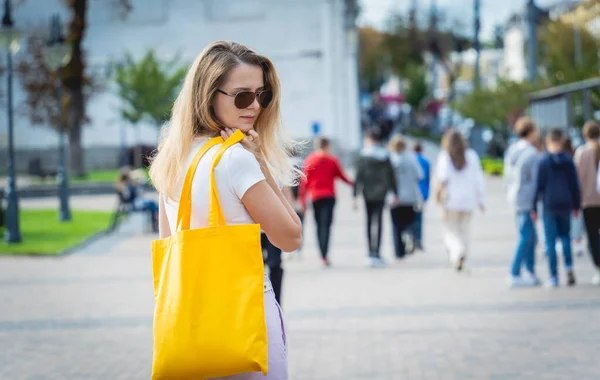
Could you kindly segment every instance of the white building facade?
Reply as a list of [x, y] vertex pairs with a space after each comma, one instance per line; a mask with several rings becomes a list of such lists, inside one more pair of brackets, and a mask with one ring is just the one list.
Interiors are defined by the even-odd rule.
[[[316, 123], [320, 135], [330, 137], [341, 155], [351, 154], [359, 148], [360, 139], [357, 57], [357, 33], [352, 20], [348, 20], [348, 7], [345, 0], [131, 0], [133, 11], [125, 20], [120, 20], [115, 5], [103, 0], [89, 0], [89, 20], [85, 43], [90, 70], [99, 75], [108, 75], [110, 63], [122, 59], [127, 52], [141, 58], [151, 47], [163, 60], [169, 60], [179, 54], [182, 63], [189, 64], [206, 45], [215, 40], [231, 40], [242, 43], [271, 58], [278, 71], [282, 87], [282, 112], [284, 126], [291, 138], [301, 140], [314, 137]], [[117, 167], [119, 148], [123, 140], [129, 147], [135, 144], [156, 145], [158, 133], [155, 127], [142, 124], [138, 129], [127, 125], [119, 116], [119, 100], [110, 78], [106, 77], [108, 91], [95, 96], [88, 104], [88, 114], [92, 122], [83, 127], [82, 144], [86, 154], [87, 169]], [[15, 122], [15, 143], [18, 154], [18, 169], [25, 170], [29, 159], [40, 156], [50, 169], [56, 158], [57, 135], [49, 128], [31, 125], [26, 116], [17, 114]], [[60, 12], [63, 22], [69, 21], [61, 0], [29, 0], [14, 10], [15, 25], [25, 29], [48, 24], [52, 12]], [[6, 148], [6, 123], [0, 122], [0, 148]], [[23, 95], [15, 78], [16, 95], [15, 108], [22, 101]], [[4, 154], [0, 161], [5, 162]]]

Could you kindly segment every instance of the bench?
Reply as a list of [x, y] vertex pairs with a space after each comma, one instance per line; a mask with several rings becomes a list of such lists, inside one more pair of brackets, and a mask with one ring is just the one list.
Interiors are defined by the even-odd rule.
[[32, 176], [38, 177], [44, 180], [48, 177], [54, 177], [57, 175], [57, 171], [55, 170], [48, 171], [43, 169], [41, 159], [40, 157], [29, 160], [28, 165], [28, 174]]
[[[142, 213], [146, 214], [147, 211], [136, 209], [131, 202], [127, 202], [124, 198], [122, 193], [117, 191], [117, 205], [114, 213], [112, 219], [111, 225], [108, 231], [112, 232], [116, 230], [122, 218], [126, 218], [132, 213]], [[152, 223], [148, 218], [144, 218], [144, 231], [148, 232], [152, 231]]]

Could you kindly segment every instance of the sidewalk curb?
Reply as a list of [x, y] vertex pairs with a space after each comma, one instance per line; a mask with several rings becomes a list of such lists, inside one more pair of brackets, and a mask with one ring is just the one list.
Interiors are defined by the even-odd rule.
[[58, 253], [56, 256], [59, 257], [66, 256], [74, 254], [90, 245], [95, 242], [103, 238], [109, 236], [113, 232], [109, 226], [108, 228], [90, 236], [79, 243]]

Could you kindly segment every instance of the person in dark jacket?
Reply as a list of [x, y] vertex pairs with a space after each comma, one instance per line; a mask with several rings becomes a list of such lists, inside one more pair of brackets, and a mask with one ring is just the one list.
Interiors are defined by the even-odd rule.
[[362, 193], [365, 203], [367, 215], [367, 237], [369, 248], [369, 265], [373, 267], [382, 266], [384, 263], [380, 256], [380, 246], [382, 230], [382, 215], [386, 197], [391, 192], [395, 203], [397, 199], [397, 185], [393, 169], [388, 152], [382, 144], [381, 131], [377, 128], [372, 128], [367, 133], [365, 148], [361, 152], [356, 165], [356, 177], [354, 187], [354, 208], [358, 209], [358, 195]]
[[[570, 232], [571, 214], [577, 218], [581, 205], [581, 198], [580, 187], [575, 166], [572, 158], [564, 149], [565, 136], [561, 129], [552, 129], [546, 139], [548, 153], [544, 156], [539, 164], [536, 191], [532, 208], [532, 218], [537, 220], [537, 202], [540, 196], [544, 207], [543, 220], [544, 232], [546, 242], [555, 242], [557, 238], [561, 240], [568, 285], [573, 286], [576, 282], [573, 269]], [[555, 244], [547, 243], [546, 250], [550, 271], [550, 278], [547, 285], [556, 288], [559, 284], [557, 269], [557, 257]]]

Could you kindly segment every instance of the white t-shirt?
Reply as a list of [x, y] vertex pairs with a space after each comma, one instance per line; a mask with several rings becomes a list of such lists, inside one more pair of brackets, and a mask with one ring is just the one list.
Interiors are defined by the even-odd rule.
[[[227, 224], [250, 224], [254, 223], [244, 206], [241, 200], [247, 190], [265, 178], [254, 155], [239, 144], [236, 144], [225, 151], [215, 169], [215, 179], [221, 207]], [[208, 227], [209, 189], [210, 177], [210, 167], [212, 159], [220, 146], [220, 144], [213, 147], [203, 156], [198, 165], [192, 183], [192, 207], [190, 228], [192, 229]], [[171, 232], [175, 233], [179, 200], [168, 199], [164, 202]], [[186, 173], [195, 155], [208, 139], [195, 139], [185, 165]], [[177, 194], [180, 194], [185, 174], [177, 187]]]
[[471, 211], [481, 204], [483, 204], [485, 188], [485, 180], [479, 157], [474, 150], [469, 149], [465, 152], [466, 158], [466, 165], [462, 170], [457, 170], [454, 166], [448, 153], [444, 151], [440, 152], [436, 167], [436, 174], [437, 178], [441, 183], [446, 182], [447, 186], [445, 207], [450, 210], [457, 211]]

